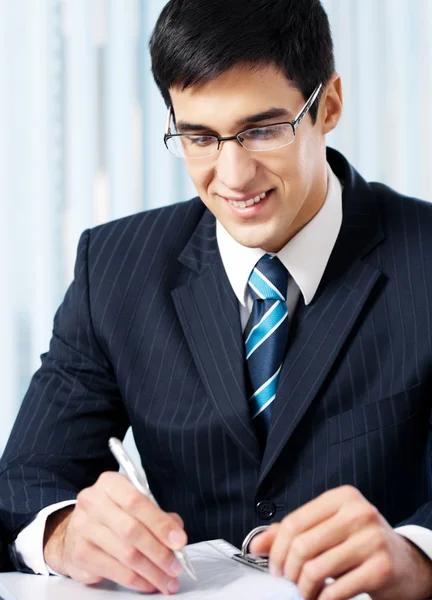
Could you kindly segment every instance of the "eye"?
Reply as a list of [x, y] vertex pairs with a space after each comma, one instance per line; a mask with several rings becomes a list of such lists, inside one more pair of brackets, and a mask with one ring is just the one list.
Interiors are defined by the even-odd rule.
[[249, 140], [264, 140], [271, 139], [277, 136], [280, 132], [279, 126], [270, 126], [268, 127], [260, 127], [248, 130], [242, 133], [242, 138]]
[[193, 145], [197, 146], [204, 147], [208, 146], [216, 142], [215, 137], [206, 135], [199, 136], [195, 135], [193, 136], [183, 136], [182, 139], [188, 145]]

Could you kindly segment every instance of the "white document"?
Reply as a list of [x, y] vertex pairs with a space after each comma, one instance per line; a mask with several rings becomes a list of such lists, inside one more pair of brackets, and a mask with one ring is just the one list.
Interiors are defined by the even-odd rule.
[[[286, 579], [273, 577], [269, 574], [235, 561], [230, 557], [239, 550], [223, 540], [215, 540], [191, 545], [187, 547], [188, 556], [193, 564], [198, 578], [197, 583], [184, 574], [179, 575], [180, 591], [172, 598], [202, 600], [237, 600], [241, 598], [247, 600], [303, 600], [295, 585]], [[62, 577], [31, 575], [19, 573], [0, 574], [0, 600], [77, 600], [131, 600], [144, 596], [108, 581], [96, 586], [87, 587], [70, 579]], [[360, 595], [355, 600], [370, 600], [369, 595]], [[163, 597], [162, 594], [151, 594], [148, 598]]]

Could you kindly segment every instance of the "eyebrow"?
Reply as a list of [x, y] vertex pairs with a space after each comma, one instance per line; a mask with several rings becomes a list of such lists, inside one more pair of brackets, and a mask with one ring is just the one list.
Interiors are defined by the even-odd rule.
[[[294, 118], [291, 112], [283, 108], [270, 108], [262, 112], [243, 117], [235, 122], [235, 125], [240, 128], [259, 123], [272, 119], [293, 120]], [[181, 120], [176, 123], [176, 128], [178, 132], [186, 131], [190, 132], [207, 130], [211, 130], [212, 128], [203, 124], [192, 123]]]

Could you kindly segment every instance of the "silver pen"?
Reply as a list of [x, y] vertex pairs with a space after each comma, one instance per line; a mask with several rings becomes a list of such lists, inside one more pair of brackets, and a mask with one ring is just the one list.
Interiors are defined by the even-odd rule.
[[[141, 466], [137, 467], [127, 453], [121, 441], [113, 437], [109, 439], [109, 448], [119, 464], [123, 469], [130, 482], [134, 485], [137, 490], [153, 501], [156, 506], [159, 506], [150, 489], [145, 471]], [[196, 582], [197, 578], [195, 571], [188, 558], [185, 550], [179, 551], [173, 550], [177, 559], [183, 567], [185, 571]]]

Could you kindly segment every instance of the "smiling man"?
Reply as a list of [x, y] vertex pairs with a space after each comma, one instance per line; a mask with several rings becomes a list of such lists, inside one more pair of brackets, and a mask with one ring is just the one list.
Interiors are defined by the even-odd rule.
[[[85, 232], [79, 242], [75, 278], [56, 316], [51, 345], [31, 383], [0, 466], [0, 517], [6, 526], [15, 566], [40, 573], [59, 573], [89, 584], [108, 578], [142, 592], [176, 593], [181, 566], [172, 552], [188, 542], [221, 537], [238, 546], [251, 528], [263, 524], [271, 527], [252, 541], [251, 551], [268, 555], [272, 574], [294, 580], [306, 600], [344, 600], [366, 591], [376, 600], [423, 600], [432, 594], [432, 512], [429, 450], [432, 360], [431, 317], [432, 205], [401, 195], [383, 185], [365, 182], [341, 154], [326, 147], [326, 135], [338, 125], [342, 110], [342, 84], [335, 70], [329, 23], [319, 0], [171, 0], [162, 11], [151, 40], [153, 72], [168, 109], [164, 141], [169, 151], [184, 161], [199, 197], [183, 203], [119, 220]], [[111, 436], [122, 438], [130, 425], [152, 489], [161, 507], [157, 508], [117, 472], [107, 444]]]
[[[294, 87], [280, 68], [273, 64], [258, 69], [239, 64], [228, 69], [211, 82], [183, 90], [181, 85], [173, 86], [170, 92], [180, 138], [166, 136], [167, 145], [175, 154], [184, 155], [189, 173], [201, 199], [232, 238], [243, 246], [277, 252], [317, 214], [325, 201], [327, 190], [327, 172], [325, 156], [325, 134], [335, 127], [341, 112], [341, 91], [340, 80], [335, 74], [327, 84], [319, 126], [310, 126], [303, 120], [308, 109], [315, 100], [322, 87], [320, 82], [306, 103], [302, 92]], [[303, 121], [302, 131], [294, 143], [296, 129]], [[219, 143], [218, 136], [226, 136]]]

